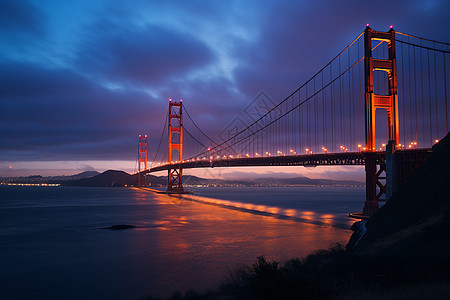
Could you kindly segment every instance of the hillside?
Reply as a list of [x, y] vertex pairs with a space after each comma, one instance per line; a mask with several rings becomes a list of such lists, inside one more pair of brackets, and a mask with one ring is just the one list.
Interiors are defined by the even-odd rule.
[[433, 147], [433, 152], [424, 164], [417, 170], [415, 174], [406, 181], [392, 197], [366, 224], [367, 231], [354, 250], [361, 255], [373, 255], [380, 254], [398, 257], [404, 259], [418, 258], [422, 259], [437, 259], [437, 257], [450, 260], [450, 146], [450, 134]]
[[99, 187], [103, 187], [107, 186], [110, 187], [114, 186], [137, 185], [137, 175], [131, 175], [125, 172], [113, 170], [109, 170], [93, 177], [74, 180], [68, 181], [63, 183], [64, 185], [71, 186], [76, 186]]

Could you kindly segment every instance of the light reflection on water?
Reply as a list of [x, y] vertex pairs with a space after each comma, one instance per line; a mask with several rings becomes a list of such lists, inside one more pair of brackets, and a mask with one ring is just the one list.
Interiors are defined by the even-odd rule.
[[[2, 279], [6, 296], [14, 294], [18, 300], [32, 296], [49, 299], [104, 299], [138, 298], [151, 294], [155, 296], [169, 296], [173, 291], [190, 289], [203, 290], [215, 287], [229, 270], [240, 264], [253, 263], [258, 255], [281, 261], [306, 255], [316, 249], [329, 247], [334, 242], [346, 243], [352, 232], [334, 226], [336, 219], [335, 214], [232, 200], [220, 200], [209, 197], [187, 196], [179, 197], [154, 193], [144, 189], [100, 188], [59, 188], [16, 189], [3, 194], [7, 198], [0, 200], [0, 239], [1, 243], [0, 262], [8, 276]], [[114, 231], [101, 229], [116, 224], [135, 224], [137, 229]]]

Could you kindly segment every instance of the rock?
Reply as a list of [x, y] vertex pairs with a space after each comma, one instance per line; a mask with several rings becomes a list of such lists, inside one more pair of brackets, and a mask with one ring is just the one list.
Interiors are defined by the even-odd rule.
[[105, 229], [115, 230], [130, 229], [135, 228], [137, 227], [133, 225], [121, 224], [119, 225], [111, 225], [113, 226], [102, 228]]

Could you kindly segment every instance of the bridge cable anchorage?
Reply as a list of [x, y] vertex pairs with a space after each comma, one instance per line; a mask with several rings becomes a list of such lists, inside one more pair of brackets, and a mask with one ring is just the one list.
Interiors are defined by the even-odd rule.
[[[284, 113], [275, 119], [264, 126], [255, 131], [243, 138], [229, 145], [228, 147], [230, 147], [252, 136], [266, 128], [282, 118], [311, 99], [329, 86], [336, 81], [350, 70], [365, 58], [366, 57], [363, 57], [359, 60], [337, 77], [331, 81], [315, 93], [294, 107]], [[203, 153], [199, 155], [199, 156], [203, 154]]]
[[[221, 146], [237, 137], [239, 135], [246, 131], [261, 120], [268, 115], [274, 110], [279, 107], [285, 102], [289, 99], [309, 83], [324, 70], [334, 62], [343, 53], [357, 41], [363, 36], [365, 31], [364, 31], [356, 38], [346, 47], [330, 61], [303, 84], [283, 100], [275, 106], [269, 110], [263, 115], [245, 128], [241, 130], [233, 136], [224, 141], [213, 148], [214, 149]], [[198, 155], [199, 157], [205, 153], [202, 153]], [[357, 62], [358, 64], [364, 57]], [[324, 90], [322, 88], [320, 91]], [[225, 148], [226, 150], [229, 146]], [[296, 108], [300, 106], [298, 105]]]
[[[166, 118], [164, 123], [163, 132], [162, 130], [161, 136], [157, 149], [157, 151], [153, 160], [151, 164], [151, 168], [152, 167], [156, 160], [159, 153], [160, 147], [161, 146], [164, 135], [165, 134], [168, 121], [168, 116], [170, 112], [168, 111], [167, 115], [166, 113]], [[163, 159], [164, 161], [164, 158]]]

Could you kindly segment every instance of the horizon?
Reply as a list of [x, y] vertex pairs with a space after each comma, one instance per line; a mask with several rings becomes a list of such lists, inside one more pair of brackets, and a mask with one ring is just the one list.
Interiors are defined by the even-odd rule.
[[[266, 172], [254, 172], [246, 170], [242, 171], [242, 169], [248, 169], [251, 167], [229, 168], [221, 168], [214, 170], [207, 169], [205, 170], [193, 170], [184, 176], [191, 175], [206, 179], [235, 180], [244, 180], [248, 178], [260, 179], [271, 178], [283, 179], [303, 177], [313, 179], [342, 180], [347, 180], [360, 182], [364, 182], [364, 166], [347, 166], [348, 170], [343, 172], [339, 169], [335, 171], [336, 167], [327, 167], [319, 166], [312, 168], [307, 168], [306, 173], [300, 173], [274, 172], [272, 167], [257, 167], [266, 169]], [[135, 174], [137, 172], [118, 169], [96, 169], [91, 168], [83, 170], [77, 170], [69, 169], [62, 172], [59, 170], [54, 170], [50, 169], [40, 173], [28, 170], [15, 170], [19, 174], [5, 176], [0, 174], [0, 177], [4, 178], [11, 177], [20, 177], [39, 176], [46, 177], [71, 176], [90, 171], [101, 173], [112, 170], [115, 171], [122, 171], [131, 174]], [[165, 171], [160, 171], [159, 172], [149, 173], [151, 175], [163, 177], [167, 175]], [[318, 168], [330, 168], [330, 170], [314, 170]], [[296, 167], [280, 167], [283, 168], [299, 168], [298, 166]]]

